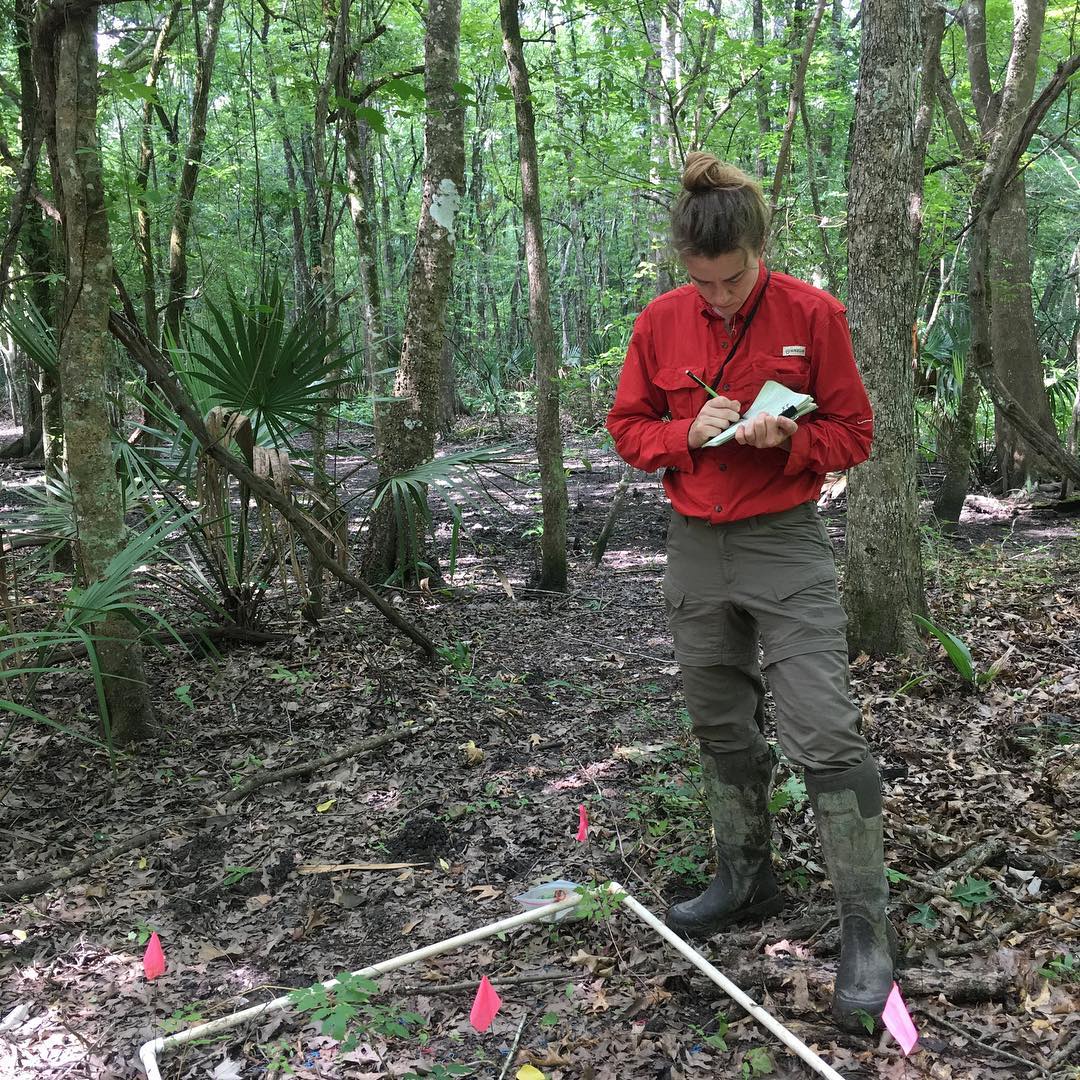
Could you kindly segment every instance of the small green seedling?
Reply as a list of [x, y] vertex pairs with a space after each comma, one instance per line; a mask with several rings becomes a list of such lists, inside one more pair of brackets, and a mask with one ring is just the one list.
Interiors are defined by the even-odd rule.
[[854, 1015], [865, 1030], [871, 1035], [874, 1033], [876, 1025], [874, 1017], [866, 1011], [861, 1009], [855, 1009]]
[[977, 669], [968, 646], [962, 639], [920, 615], [914, 613], [913, 617], [917, 625], [938, 639], [954, 667], [972, 689], [976, 689], [988, 684], [999, 674], [1005, 664], [1007, 654], [1002, 656], [983, 672]]
[[1048, 979], [1061, 982], [1080, 982], [1080, 955], [1061, 954], [1055, 957], [1038, 969], [1038, 973]]
[[740, 1069], [740, 1074], [743, 1080], [750, 1080], [754, 1077], [768, 1075], [774, 1073], [774, 1064], [768, 1051], [761, 1047], [756, 1047], [749, 1050], [744, 1057]]

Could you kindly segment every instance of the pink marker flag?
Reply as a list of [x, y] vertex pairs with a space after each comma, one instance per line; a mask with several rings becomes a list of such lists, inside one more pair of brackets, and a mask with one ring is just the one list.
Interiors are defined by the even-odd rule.
[[470, 1013], [470, 1022], [477, 1031], [483, 1032], [488, 1029], [501, 1006], [502, 1000], [485, 974], [481, 980]]
[[150, 937], [143, 959], [144, 974], [147, 979], [151, 980], [165, 973], [167, 965], [159, 937], [157, 933], [153, 932]]
[[578, 809], [579, 813], [579, 824], [576, 836], [576, 840], [583, 843], [587, 841], [589, 821], [586, 807], [584, 804], [580, 804]]
[[882, 1014], [882, 1019], [886, 1027], [900, 1045], [905, 1055], [910, 1055], [918, 1040], [919, 1035], [900, 993], [898, 986], [895, 981]]

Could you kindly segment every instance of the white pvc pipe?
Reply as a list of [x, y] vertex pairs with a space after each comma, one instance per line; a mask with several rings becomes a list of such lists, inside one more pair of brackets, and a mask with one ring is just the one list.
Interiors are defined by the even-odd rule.
[[[448, 951], [542, 919], [578, 905], [582, 899], [580, 894], [575, 893], [553, 903], [528, 911], [389, 959], [352, 973], [353, 977], [370, 977], [383, 974]], [[148, 1080], [161, 1080], [158, 1057], [175, 1047], [228, 1030], [246, 1021], [286, 1008], [292, 1002], [289, 994], [206, 1023], [189, 1028], [168, 1037], [150, 1040], [140, 1047], [139, 1054]], [[321, 983], [328, 990], [338, 985], [339, 980], [332, 979]]]
[[733, 983], [691, 946], [671, 930], [652, 913], [629, 894], [616, 882], [610, 882], [608, 888], [617, 895], [620, 901], [711, 980], [756, 1020], [769, 1030], [813, 1069], [828, 1080], [846, 1080], [843, 1076], [821, 1059], [817, 1054]]
[[[607, 887], [621, 902], [703, 973], [756, 1020], [769, 1030], [813, 1069], [828, 1080], [846, 1080], [842, 1076], [710, 963], [696, 950], [671, 930], [616, 882], [610, 882]], [[551, 916], [577, 906], [583, 897], [575, 893], [563, 899], [389, 959], [352, 973], [353, 977], [370, 977], [384, 974], [454, 949]], [[140, 1047], [139, 1054], [148, 1080], [161, 1080], [159, 1056], [178, 1046], [228, 1030], [246, 1021], [286, 1008], [291, 1002], [291, 993], [270, 1001], [182, 1031], [168, 1037], [150, 1040]], [[338, 985], [339, 979], [332, 979], [321, 983], [328, 991]]]

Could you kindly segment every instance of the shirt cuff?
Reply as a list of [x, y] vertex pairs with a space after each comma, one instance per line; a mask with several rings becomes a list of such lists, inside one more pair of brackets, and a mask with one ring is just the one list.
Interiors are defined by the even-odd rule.
[[668, 422], [665, 426], [665, 450], [675, 458], [671, 466], [681, 471], [689, 473], [694, 472], [694, 460], [688, 444], [689, 431], [694, 422], [694, 418]]
[[807, 426], [799, 425], [790, 440], [788, 456], [783, 472], [785, 476], [792, 476], [807, 470], [810, 466], [809, 455], [811, 436]]

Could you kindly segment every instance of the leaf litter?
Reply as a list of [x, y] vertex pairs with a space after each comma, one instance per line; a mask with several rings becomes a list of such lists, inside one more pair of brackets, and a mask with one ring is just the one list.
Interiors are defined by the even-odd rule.
[[[38, 895], [5, 902], [0, 917], [0, 1076], [137, 1077], [140, 1043], [482, 925], [522, 909], [514, 898], [552, 879], [586, 883], [618, 879], [653, 911], [698, 890], [711, 872], [695, 760], [657, 590], [663, 571], [663, 496], [652, 481], [637, 486], [600, 570], [575, 558], [567, 597], [531, 592], [523, 526], [480, 505], [467, 509], [454, 587], [397, 594], [402, 609], [449, 649], [443, 662], [427, 667], [369, 611], [338, 595], [318, 630], [306, 626], [286, 642], [228, 650], [217, 660], [149, 655], [164, 733], [111, 778], [105, 763], [84, 747], [20, 726], [10, 740], [1, 813], [5, 879], [47, 872], [153, 826], [179, 822], [219, 800], [211, 831], [169, 827], [162, 838]], [[1076, 1076], [1080, 1052], [1080, 600], [1080, 549], [1072, 525], [1022, 507], [1005, 522], [973, 520], [961, 527], [966, 544], [932, 541], [925, 555], [932, 619], [967, 643], [975, 670], [994, 673], [978, 688], [964, 682], [934, 640], [924, 661], [854, 659], [851, 681], [885, 779], [887, 858], [904, 961], [898, 979], [922, 1038], [907, 1060], [887, 1035], [862, 1040], [836, 1032], [827, 1015], [839, 938], [802, 786], [787, 773], [774, 800], [776, 861], [789, 898], [784, 912], [761, 927], [735, 930], [705, 945], [702, 952], [848, 1078]], [[165, 1077], [530, 1076], [603, 1079], [811, 1074], [636, 920], [619, 915], [531, 926], [388, 975], [350, 1043], [289, 1014], [163, 1058]], [[426, 732], [224, 805], [220, 797], [264, 771], [305, 761], [410, 720], [431, 724]], [[619, 466], [593, 458], [588, 469], [571, 469], [571, 543], [580, 553], [602, 523]], [[74, 675], [45, 687], [49, 707], [86, 721], [93, 704]], [[484, 975], [504, 1003], [484, 1035], [469, 1025], [469, 1006]], [[152, 933], [159, 935], [169, 966], [149, 983], [142, 963]], [[832, 503], [826, 521], [839, 542], [843, 508]]]

